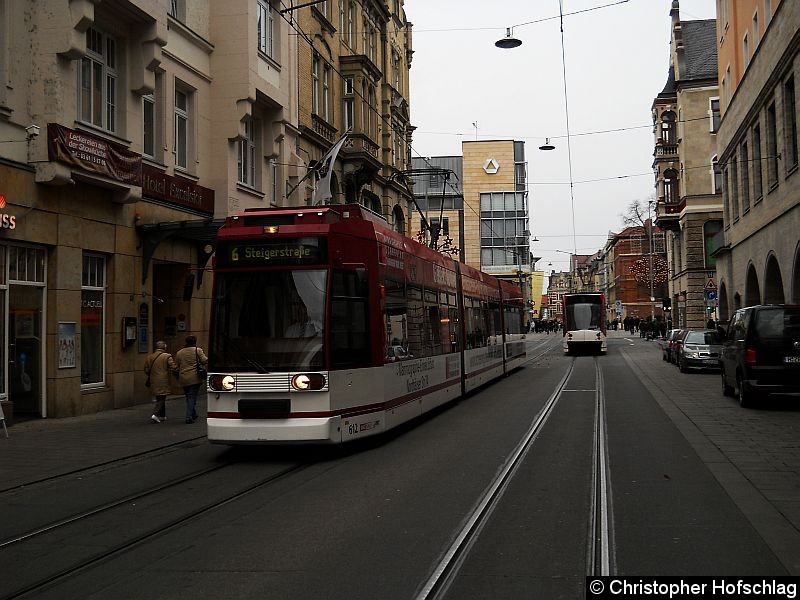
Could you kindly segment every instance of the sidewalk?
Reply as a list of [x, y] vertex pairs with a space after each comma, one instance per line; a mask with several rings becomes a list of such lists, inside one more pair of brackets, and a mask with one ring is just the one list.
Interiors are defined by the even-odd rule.
[[200, 393], [197, 404], [199, 419], [191, 425], [184, 422], [185, 404], [184, 395], [168, 396], [166, 410], [167, 420], [159, 425], [150, 420], [153, 404], [149, 403], [77, 417], [33, 420], [16, 423], [8, 429], [9, 439], [0, 431], [0, 456], [2, 460], [0, 471], [0, 490], [6, 489], [145, 452], [154, 448], [206, 436], [206, 394]]

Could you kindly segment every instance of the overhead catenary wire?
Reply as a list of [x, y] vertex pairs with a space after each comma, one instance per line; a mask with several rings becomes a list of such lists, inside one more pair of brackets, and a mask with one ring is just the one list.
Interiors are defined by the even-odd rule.
[[570, 131], [569, 108], [566, 65], [564, 36], [563, 19], [563, 7], [562, 0], [559, 0], [560, 27], [560, 31], [562, 62], [565, 114], [566, 122], [566, 135], [567, 146], [571, 209], [573, 236], [573, 244], [577, 256], [577, 247], [575, 215], [574, 189], [571, 144]]

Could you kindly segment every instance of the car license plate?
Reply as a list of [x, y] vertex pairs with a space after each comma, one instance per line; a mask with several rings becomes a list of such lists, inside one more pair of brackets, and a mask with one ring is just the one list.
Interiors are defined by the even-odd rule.
[[787, 356], [783, 359], [785, 363], [800, 363], [800, 356]]
[[704, 363], [707, 364], [718, 364], [718, 360], [716, 359], [704, 359]]

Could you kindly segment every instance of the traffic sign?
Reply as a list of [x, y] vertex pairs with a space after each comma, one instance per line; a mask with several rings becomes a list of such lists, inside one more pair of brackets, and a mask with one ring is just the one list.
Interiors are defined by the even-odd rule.
[[716, 290], [712, 289], [706, 289], [705, 292], [705, 296], [706, 300], [711, 301], [712, 301], [716, 300], [717, 296], [717, 294]]
[[709, 278], [705, 286], [706, 291], [707, 290], [713, 290], [717, 289], [717, 287], [713, 279], [714, 278]]

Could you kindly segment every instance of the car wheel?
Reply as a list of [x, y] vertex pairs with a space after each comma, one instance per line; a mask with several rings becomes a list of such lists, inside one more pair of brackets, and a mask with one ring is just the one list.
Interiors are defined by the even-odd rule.
[[730, 397], [734, 397], [734, 389], [727, 384], [724, 368], [721, 369], [721, 374], [722, 392], [724, 396]]
[[686, 373], [687, 371], [686, 366], [685, 368], [684, 362], [679, 355], [677, 359], [677, 364], [680, 372], [682, 373]]
[[753, 392], [745, 388], [741, 374], [737, 373], [736, 381], [737, 385], [736, 390], [738, 401], [741, 407], [746, 408], [752, 408], [755, 403], [755, 396]]

